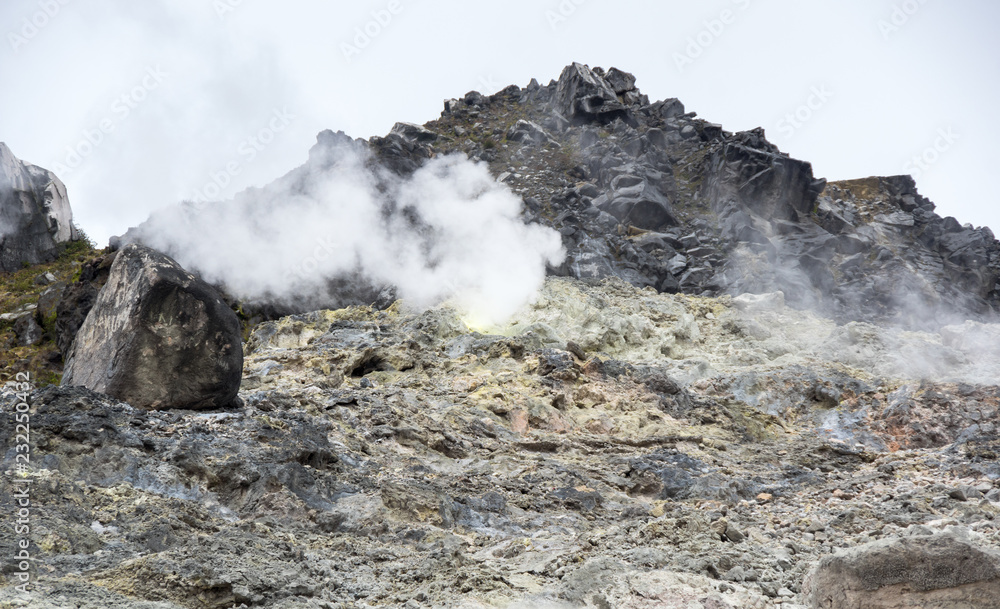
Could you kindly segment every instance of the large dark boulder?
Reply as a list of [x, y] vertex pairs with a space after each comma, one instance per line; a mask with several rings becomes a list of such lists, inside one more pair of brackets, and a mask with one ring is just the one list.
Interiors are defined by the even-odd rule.
[[716, 210], [732, 202], [764, 218], [797, 221], [811, 212], [818, 196], [825, 185], [825, 181], [815, 179], [810, 164], [781, 153], [764, 138], [762, 129], [738, 134], [721, 144], [714, 152], [709, 161], [704, 184], [704, 194]]
[[78, 239], [77, 232], [72, 223], [72, 215], [65, 186], [52, 172], [22, 161], [16, 158], [4, 142], [0, 142], [0, 271], [10, 272], [20, 269], [25, 263], [36, 264], [53, 260], [58, 253], [59, 244]]
[[643, 179], [630, 176], [621, 176], [614, 181], [611, 193], [607, 196], [601, 196], [593, 202], [602, 210], [607, 212], [623, 223], [645, 230], [655, 230], [668, 226], [675, 226], [680, 224], [673, 214], [670, 202], [657, 187]]
[[211, 409], [230, 406], [236, 397], [242, 375], [242, 354], [240, 325], [236, 316], [214, 288], [193, 276], [167, 256], [146, 247], [130, 244], [118, 251], [107, 281], [77, 335], [67, 359], [62, 385], [81, 385], [145, 409]]
[[[630, 114], [625, 104], [620, 101], [612, 85], [600, 75], [584, 64], [574, 63], [564, 69], [559, 79], [555, 96], [556, 109], [571, 121], [578, 124], [595, 121], [606, 123], [618, 118], [629, 119]], [[622, 82], [624, 78], [615, 78], [616, 82]]]
[[905, 607], [934, 607], [940, 609], [994, 609], [1000, 597], [1000, 554], [991, 549], [983, 548], [966, 539], [950, 534], [940, 534], [877, 541], [823, 558], [804, 581], [803, 594], [814, 609], [869, 609]]

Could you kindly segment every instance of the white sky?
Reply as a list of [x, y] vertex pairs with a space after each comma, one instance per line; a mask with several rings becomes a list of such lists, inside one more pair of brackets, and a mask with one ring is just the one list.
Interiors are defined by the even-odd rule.
[[[1000, 231], [1000, 210], [991, 183], [996, 142], [1000, 141], [1000, 43], [995, 31], [1000, 21], [1000, 3], [988, 0], [717, 0], [704, 2], [575, 0], [481, 2], [413, 0], [338, 2], [327, 0], [0, 0], [0, 136], [18, 157], [56, 171], [67, 184], [76, 222], [100, 244], [145, 219], [151, 210], [203, 192], [228, 196], [249, 185], [263, 185], [304, 161], [318, 131], [329, 127], [359, 138], [385, 134], [395, 121], [425, 122], [439, 116], [443, 100], [474, 89], [487, 93], [512, 83], [524, 86], [534, 76], [544, 84], [572, 61], [631, 71], [651, 99], [679, 97], [691, 111], [732, 131], [764, 126], [771, 140], [793, 156], [812, 162], [817, 176], [836, 179], [918, 172], [918, 188], [938, 205], [939, 213]], [[344, 50], [366, 26], [378, 33], [356, 54], [347, 58]], [[679, 67], [678, 54], [698, 55]], [[786, 122], [785, 115], [797, 112], [804, 121]], [[923, 170], [910, 160], [922, 156]], [[250, 141], [258, 133], [269, 143]]]

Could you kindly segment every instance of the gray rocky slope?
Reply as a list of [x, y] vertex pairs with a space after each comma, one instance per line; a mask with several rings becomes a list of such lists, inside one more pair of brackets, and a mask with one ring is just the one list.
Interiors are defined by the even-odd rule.
[[[550, 85], [511, 86], [489, 97], [475, 92], [447, 101], [441, 117], [423, 126], [398, 123], [387, 136], [355, 141], [342, 133], [321, 132], [306, 164], [265, 188], [238, 196], [250, 215], [258, 204], [321, 191], [324, 175], [345, 159], [365, 155], [374, 181], [385, 168], [395, 174], [410, 174], [429, 158], [456, 152], [489, 163], [493, 174], [526, 200], [525, 219], [558, 228], [569, 256], [550, 274], [585, 279], [617, 278], [661, 291], [711, 295], [783, 291], [790, 305], [820, 310], [842, 321], [880, 321], [917, 329], [933, 328], [969, 317], [992, 318], [999, 303], [1000, 245], [988, 227], [977, 228], [934, 214], [934, 204], [919, 194], [910, 176], [876, 177], [829, 184], [813, 175], [810, 163], [793, 159], [768, 142], [762, 129], [733, 133], [697, 117], [676, 99], [652, 102], [635, 88], [635, 77], [616, 69], [605, 71], [573, 63]], [[327, 299], [282, 303], [284, 312], [377, 301], [384, 286], [368, 286], [361, 276], [332, 277]], [[146, 223], [125, 234], [124, 241], [151, 241], [182, 262], [185, 252], [155, 238], [156, 223]]]
[[[809, 604], [825, 595], [855, 598], [832, 589], [844, 578], [821, 572], [803, 589], [809, 571], [886, 564], [886, 553], [820, 560], [877, 541], [912, 550], [888, 554], [916, 567], [943, 535], [976, 551], [947, 553], [935, 579], [918, 569], [886, 568], [859, 581], [893, 599], [908, 591], [955, 603], [905, 606], [968, 607], [969, 595], [1000, 594], [993, 551], [999, 549], [998, 386], [973, 381], [984, 375], [979, 337], [995, 329], [979, 325], [951, 327], [944, 335], [893, 331], [858, 323], [844, 325], [785, 306], [778, 295], [724, 299], [662, 294], [609, 279], [594, 287], [572, 279], [551, 279], [536, 302], [502, 326], [475, 332], [448, 305], [420, 314], [360, 307], [288, 317], [258, 325], [246, 343], [241, 409], [210, 412], [142, 409], [77, 387], [49, 387], [32, 394], [32, 515], [33, 597], [16, 592], [13, 565], [6, 562], [0, 606], [114, 608], [241, 607], [677, 607], [711, 609], [854, 606]], [[4, 469], [14, 468], [13, 394], [4, 394]], [[949, 366], [930, 373], [908, 371], [908, 353], [930, 353]], [[11, 556], [16, 538], [6, 522], [0, 551]], [[0, 493], [0, 506], [12, 511], [16, 500], [9, 484]]]
[[[997, 245], [989, 233], [937, 217], [907, 177], [822, 184], [807, 165], [779, 153], [757, 132], [732, 134], [687, 114], [677, 100], [648, 103], [627, 73], [573, 66], [555, 83], [449, 100], [442, 118], [422, 126], [399, 124], [387, 137], [363, 141], [324, 131], [306, 166], [282, 179], [307, 192], [310, 178], [347, 148], [364, 147], [379, 166], [406, 174], [434, 155], [459, 150], [484, 161], [526, 201], [526, 217], [559, 228], [569, 253], [534, 301], [501, 325], [478, 327], [447, 303], [420, 313], [377, 300], [383, 289], [356, 277], [331, 283], [330, 302], [360, 305], [291, 315], [256, 324], [245, 343], [240, 407], [214, 411], [148, 410], [78, 387], [47, 387], [31, 394], [32, 582], [29, 595], [16, 590], [16, 563], [3, 563], [0, 607], [162, 609], [206, 607], [345, 608], [349, 607], [682, 608], [995, 607], [1000, 596], [1000, 464], [1000, 327], [991, 324]], [[16, 464], [15, 393], [7, 388], [0, 399], [0, 451], [5, 472]], [[18, 538], [10, 520], [0, 521], [0, 555], [13, 556]], [[14, 490], [0, 486], [0, 510], [16, 512]]]

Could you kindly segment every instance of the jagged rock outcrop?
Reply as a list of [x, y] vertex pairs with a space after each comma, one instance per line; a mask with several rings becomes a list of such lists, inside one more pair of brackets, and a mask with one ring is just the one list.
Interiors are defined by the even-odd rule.
[[972, 541], [950, 534], [936, 534], [882, 540], [825, 557], [807, 577], [803, 586], [803, 593], [810, 602], [810, 609], [892, 609], [904, 607], [932, 607], [936, 609], [994, 609], [1000, 599], [1000, 551], [979, 547]]
[[[308, 163], [271, 185], [270, 189], [308, 193], [345, 158], [362, 158], [375, 183], [387, 172], [407, 176], [436, 156], [458, 152], [489, 165], [494, 175], [524, 199], [524, 220], [553, 227], [561, 233], [567, 256], [548, 273], [590, 280], [614, 277], [662, 291], [705, 295], [784, 292], [789, 305], [819, 310], [841, 321], [887, 322], [914, 329], [934, 329], [970, 318], [993, 320], [1000, 305], [1000, 244], [989, 229], [964, 226], [953, 218], [940, 218], [907, 175], [829, 183], [814, 175], [810, 163], [789, 157], [768, 140], [762, 128], [734, 134], [698, 117], [675, 98], [652, 102], [635, 87], [636, 77], [616, 68], [604, 69], [573, 63], [548, 85], [510, 86], [490, 96], [475, 92], [445, 102], [441, 117], [423, 126], [398, 122], [387, 136], [361, 140], [328, 131], [319, 134]], [[326, 306], [387, 303], [390, 286], [369, 282], [360, 272], [332, 278]], [[280, 312], [304, 311], [320, 304], [314, 300], [281, 304]], [[140, 227], [127, 237], [158, 247], [165, 247]], [[252, 215], [258, 192], [237, 197]], [[400, 211], [388, 206], [383, 212], [387, 219]]]
[[77, 231], [72, 222], [72, 214], [64, 184], [51, 172], [16, 158], [4, 142], [0, 142], [0, 271], [13, 271], [21, 269], [25, 263], [34, 264], [53, 260], [57, 256], [59, 244], [78, 239]]
[[[489, 97], [469, 94], [462, 103], [448, 103], [441, 118], [426, 125], [439, 133], [457, 133], [456, 142], [435, 141], [433, 151], [462, 150], [474, 158], [489, 162], [497, 175], [525, 198], [531, 219], [560, 229], [567, 249], [566, 262], [551, 272], [579, 278], [619, 277], [635, 285], [698, 294], [785, 292], [789, 304], [823, 311], [843, 321], [885, 321], [911, 328], [936, 328], [971, 317], [993, 319], [1000, 303], [1000, 244], [989, 229], [963, 226], [953, 218], [940, 218], [908, 175], [830, 183], [815, 176], [809, 163], [789, 157], [768, 141], [762, 128], [734, 134], [698, 118], [674, 98], [651, 103], [635, 89], [635, 77], [624, 72], [573, 64], [548, 86], [509, 87]], [[561, 148], [560, 158], [531, 147], [519, 129], [512, 129], [500, 147], [481, 145], [477, 137], [529, 120], [541, 127]]]
[[620, 100], [618, 96], [634, 90], [635, 77], [615, 70], [613, 84], [584, 64], [574, 63], [564, 69], [559, 79], [555, 93], [556, 107], [566, 118], [575, 123], [583, 123], [595, 120], [601, 122], [610, 122], [619, 118], [632, 121], [628, 106]]
[[146, 247], [130, 244], [117, 253], [107, 280], [76, 336], [67, 359], [62, 384], [68, 386], [79, 385], [123, 400], [135, 407], [154, 410], [180, 408], [197, 410], [230, 406], [238, 392], [242, 367], [241, 333], [238, 319], [215, 289], [188, 273], [168, 257]]

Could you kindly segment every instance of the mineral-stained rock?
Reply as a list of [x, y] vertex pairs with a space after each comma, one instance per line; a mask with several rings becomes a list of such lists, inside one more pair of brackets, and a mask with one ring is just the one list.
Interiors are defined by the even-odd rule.
[[111, 269], [109, 278], [77, 335], [68, 357], [62, 384], [83, 386], [128, 402], [134, 406], [149, 409], [185, 408], [190, 409], [220, 408], [231, 404], [239, 388], [242, 365], [242, 353], [239, 321], [214, 289], [188, 273], [171, 259], [151, 249], [132, 244], [120, 250]]
[[64, 185], [52, 172], [17, 159], [4, 143], [0, 141], [0, 271], [10, 272], [20, 269], [24, 263], [34, 264], [53, 260], [58, 252], [58, 244], [77, 239], [77, 232], [72, 223], [72, 214]]
[[882, 540], [825, 557], [804, 580], [803, 591], [814, 609], [892, 609], [910, 607], [933, 607], [937, 609], [995, 609], [1000, 598], [1000, 552], [980, 547], [970, 540], [951, 534], [940, 534]]
[[[143, 410], [81, 387], [49, 387], [31, 392], [31, 500], [41, 506], [31, 552], [41, 566], [37, 598], [65, 598], [46, 607], [141, 609], [236, 605], [304, 609], [327, 606], [458, 607], [621, 607], [627, 609], [804, 609], [803, 576], [825, 556], [872, 541], [967, 528], [978, 546], [997, 549], [1000, 383], [980, 384], [1000, 376], [1000, 327], [977, 324], [951, 328], [943, 335], [901, 333], [869, 324], [842, 325], [784, 304], [782, 293], [718, 298], [657, 294], [613, 278], [597, 282], [554, 278], [504, 326], [470, 329], [448, 304], [425, 312], [365, 307], [309, 312], [258, 324], [247, 342], [240, 411]], [[963, 382], [904, 382], [897, 365], [913, 366], [913, 352], [952, 368], [939, 373]], [[0, 415], [0, 471], [17, 468], [18, 422]], [[708, 238], [693, 233], [650, 235], [651, 250], [704, 246]], [[0, 571], [0, 606], [20, 606], [10, 568]], [[13, 520], [0, 521], [0, 556], [17, 554]], [[17, 513], [16, 485], [0, 485], [0, 512]], [[20, 396], [0, 387], [0, 412], [14, 412]]]

